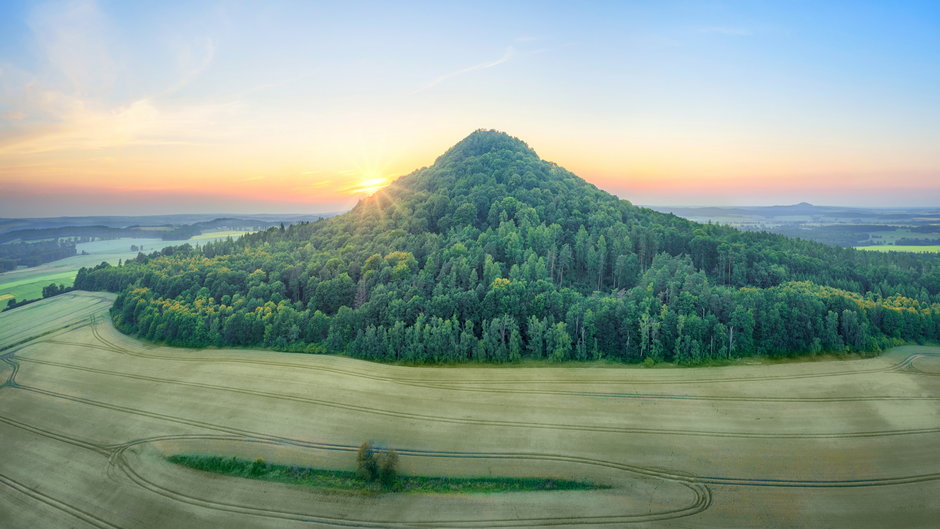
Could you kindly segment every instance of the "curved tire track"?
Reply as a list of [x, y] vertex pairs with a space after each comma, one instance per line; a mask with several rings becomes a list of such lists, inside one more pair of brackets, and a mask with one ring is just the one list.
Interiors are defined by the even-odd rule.
[[[293, 369], [303, 369], [423, 388], [496, 394], [555, 395], [598, 398], [688, 400], [743, 402], [850, 402], [873, 401], [921, 401], [940, 400], [940, 397], [898, 396], [823, 397], [742, 397], [672, 394], [649, 394], [618, 392], [604, 392], [468, 387], [464, 384], [477, 384], [546, 383], [546, 381], [518, 380], [469, 380], [458, 383], [431, 383], [418, 379], [373, 375], [353, 370], [286, 362], [231, 358], [203, 357], [189, 357], [177, 355], [162, 355], [129, 350], [112, 343], [100, 335], [96, 323], [92, 328], [93, 334], [102, 346], [51, 340], [47, 342], [66, 345], [100, 349], [135, 357], [180, 361], [234, 363], [259, 365], [269, 367], [287, 367]], [[560, 381], [552, 378], [548, 383], [579, 384], [592, 385], [596, 384], [643, 385], [739, 382], [812, 378], [869, 374], [876, 372], [894, 372], [909, 369], [913, 357], [925, 354], [918, 353], [895, 364], [879, 368], [822, 373], [756, 377], [739, 377], [700, 379], [626, 380], [612, 381], [578, 380]]]
[[[707, 509], [711, 502], [711, 494], [707, 486], [691, 481], [688, 477], [640, 467], [633, 467], [601, 460], [553, 454], [520, 453], [450, 452], [401, 449], [399, 453], [406, 456], [456, 458], [529, 460], [571, 462], [598, 466], [674, 482], [680, 484], [692, 493], [694, 500], [687, 506], [654, 513], [600, 516], [479, 519], [454, 519], [402, 522], [387, 520], [354, 520], [332, 517], [316, 517], [315, 522], [330, 525], [365, 527], [539, 527], [558, 525], [586, 525], [619, 524], [675, 519], [695, 515]], [[210, 436], [189, 435], [185, 436], [167, 436], [156, 439], [137, 439], [117, 448], [111, 462], [137, 484], [154, 492], [177, 500], [217, 509], [269, 517], [295, 520], [301, 517], [311, 518], [311, 514], [253, 507], [196, 497], [167, 487], [148, 479], [135, 470], [129, 463], [125, 453], [130, 447], [153, 442], [157, 440], [226, 440], [265, 444], [284, 445], [282, 441], [265, 438], [252, 439]], [[290, 444], [310, 449], [335, 450], [354, 453], [358, 450], [357, 446], [294, 441]]]
[[36, 488], [30, 487], [11, 478], [0, 473], [0, 484], [20, 494], [33, 499], [52, 508], [66, 513], [92, 526], [102, 529], [123, 529], [123, 528], [93, 514], [68, 503], [59, 500], [41, 492]]
[[[494, 380], [489, 378], [479, 379], [462, 378], [459, 382], [450, 384], [426, 383], [425, 379], [374, 375], [354, 370], [289, 362], [232, 358], [182, 356], [178, 355], [162, 355], [133, 351], [115, 344], [103, 337], [97, 327], [97, 320], [93, 317], [92, 331], [96, 339], [103, 344], [104, 348], [117, 353], [146, 358], [185, 361], [205, 361], [231, 363], [241, 363], [315, 370], [361, 378], [434, 388], [457, 389], [466, 384], [545, 384], [545, 380], [519, 379], [506, 379]], [[550, 383], [572, 384], [629, 385], [656, 384], [689, 384], [784, 380], [865, 374], [895, 371], [907, 366], [907, 358], [887, 366], [865, 369], [834, 371], [823, 373], [807, 373], [787, 375], [769, 375], [759, 376], [691, 379], [681, 378], [646, 380], [648, 379], [574, 380], [551, 379]], [[476, 387], [467, 390], [477, 391]]]
[[[589, 525], [620, 524], [674, 519], [695, 515], [707, 509], [711, 502], [711, 493], [707, 486], [687, 476], [648, 468], [615, 463], [604, 460], [557, 454], [515, 452], [495, 453], [415, 450], [403, 449], [398, 451], [405, 456], [474, 459], [502, 459], [542, 461], [554, 461], [592, 465], [626, 472], [649, 478], [666, 480], [680, 484], [692, 494], [693, 500], [689, 505], [654, 513], [595, 516], [509, 519], [439, 520], [404, 522], [385, 520], [361, 520], [324, 516], [304, 512], [288, 511], [241, 505], [192, 496], [157, 483], [138, 472], [127, 460], [126, 453], [128, 449], [140, 445], [169, 440], [231, 441], [282, 446], [289, 445], [311, 450], [326, 450], [356, 453], [358, 446], [314, 442], [260, 435], [249, 437], [238, 435], [226, 436], [191, 434], [148, 437], [106, 447], [70, 437], [0, 416], [0, 421], [50, 439], [87, 449], [108, 457], [109, 476], [114, 468], [146, 490], [173, 500], [215, 510], [279, 519], [346, 527], [542, 527], [562, 524], [571, 525]], [[47, 495], [37, 499], [101, 528], [122, 529], [101, 518]], [[33, 497], [32, 489], [0, 474], [0, 483]]]
[[[706, 435], [724, 437], [810, 438], [869, 437], [880, 435], [903, 435], [938, 432], [940, 428], [917, 429], [839, 434], [753, 434], [729, 432], [674, 431], [659, 429], [643, 429], [578, 427], [568, 428], [564, 425], [479, 420], [411, 414], [358, 406], [346, 407], [341, 403], [288, 395], [182, 381], [166, 380], [28, 358], [14, 358], [12, 350], [0, 359], [13, 368], [8, 380], [0, 386], [17, 388], [85, 404], [226, 433], [222, 436], [202, 435], [153, 437], [115, 445], [99, 445], [2, 417], [0, 421], [59, 442], [64, 442], [108, 456], [115, 468], [124, 472], [120, 466], [124, 451], [132, 446], [146, 442], [187, 438], [230, 440], [291, 445], [308, 448], [355, 451], [357, 447], [304, 441], [244, 430], [82, 398], [19, 384], [15, 380], [20, 361], [43, 363], [108, 375], [187, 385], [225, 391], [235, 391], [268, 398], [304, 399], [318, 405], [343, 407], [363, 412], [413, 419], [495, 426], [684, 435]], [[799, 487], [830, 488], [886, 486], [940, 480], [940, 473], [889, 478], [831, 481], [765, 479], [722, 477], [701, 477], [570, 456], [533, 453], [486, 453], [402, 450], [402, 454], [420, 457], [448, 457], [452, 458], [503, 457], [574, 461], [578, 459], [606, 465], [615, 465], [625, 471], [683, 483], [696, 493], [695, 505], [678, 510], [699, 509], [681, 516], [690, 516], [707, 509], [712, 499], [708, 486]], [[618, 524], [676, 518], [670, 513], [666, 518], [615, 520], [603, 516], [593, 520], [560, 518], [535, 522], [528, 520], [458, 520], [426, 522], [350, 522], [346, 520], [316, 519], [305, 513], [254, 512], [256, 516], [340, 526], [373, 527], [430, 527], [442, 524], [446, 527], [524, 527], [566, 524]], [[419, 379], [403, 379], [375, 376], [354, 371], [283, 362], [268, 362], [245, 359], [191, 358], [131, 352], [100, 337], [93, 317], [91, 329], [105, 347], [87, 344], [69, 344], [108, 350], [119, 354], [184, 361], [219, 361], [309, 369], [429, 388], [502, 393], [543, 393], [576, 395], [583, 392], [483, 389], [426, 384]], [[670, 381], [666, 380], [646, 381], [651, 384], [730, 382], [837, 376], [894, 371], [932, 375], [938, 374], [920, 371], [913, 363], [920, 357], [940, 355], [916, 353], [893, 365], [875, 369], [801, 375]], [[99, 517], [38, 492], [0, 473], [0, 484], [69, 514], [95, 527], [113, 529], [122, 529]], [[640, 395], [600, 393], [583, 395], [625, 398], [689, 398], [705, 400], [793, 401], [788, 398], [693, 397], [678, 395]], [[860, 397], [849, 400], [939, 400], [935, 397]], [[146, 476], [138, 476], [140, 482], [128, 475], [138, 485], [148, 488]], [[602, 384], [631, 384], [635, 381], [598, 381]], [[594, 384], [594, 381], [560, 381], [571, 384]], [[247, 507], [222, 505], [220, 510], [243, 509]], [[467, 382], [506, 384], [511, 380]], [[539, 381], [523, 380], [515, 383], [545, 383]], [[843, 398], [826, 399], [822, 402], [847, 400]], [[166, 494], [179, 494], [165, 488]], [[48, 343], [62, 343], [47, 338]]]
[[[852, 432], [828, 432], [806, 433], [774, 432], [742, 432], [711, 430], [692, 430], [591, 425], [575, 425], [559, 423], [547, 423], [475, 418], [464, 418], [399, 411], [309, 397], [256, 390], [143, 375], [125, 373], [31, 358], [20, 358], [20, 362], [28, 362], [122, 378], [234, 393], [257, 397], [301, 403], [381, 416], [441, 423], [494, 427], [523, 428], [628, 434], [657, 434], [708, 437], [785, 439], [823, 439], [869, 437], [925, 434], [940, 432], [940, 427]], [[43, 393], [52, 396], [74, 400], [78, 398], [37, 387], [11, 382], [14, 387]], [[97, 406], [108, 406], [107, 403], [83, 398], [79, 400]], [[121, 407], [140, 414], [143, 410]]]

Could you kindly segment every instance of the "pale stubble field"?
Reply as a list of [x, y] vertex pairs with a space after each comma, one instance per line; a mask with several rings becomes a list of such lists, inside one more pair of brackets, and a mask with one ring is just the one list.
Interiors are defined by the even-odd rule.
[[[130, 529], [140, 527], [618, 527], [936, 527], [940, 507], [940, 348], [906, 346], [875, 359], [689, 369], [554, 367], [522, 368], [417, 368], [375, 364], [346, 358], [243, 350], [192, 350], [149, 345], [118, 333], [107, 315], [113, 295], [75, 292], [0, 314], [0, 489], [0, 527], [89, 527]], [[401, 453], [401, 472], [424, 475], [560, 477], [611, 485], [610, 489], [486, 494], [348, 494], [202, 473], [165, 462], [163, 455], [200, 452], [324, 468], [352, 469], [357, 445], [367, 438], [394, 447]]]

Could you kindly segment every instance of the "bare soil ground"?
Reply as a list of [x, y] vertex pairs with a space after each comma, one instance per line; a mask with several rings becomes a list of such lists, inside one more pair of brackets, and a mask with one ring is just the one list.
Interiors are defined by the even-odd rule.
[[[537, 368], [419, 368], [382, 365], [344, 358], [243, 350], [193, 350], [154, 346], [123, 336], [111, 326], [107, 313], [113, 295], [75, 292], [0, 314], [0, 528], [87, 527], [128, 529], [142, 527], [638, 527], [935, 527], [940, 517], [940, 348], [908, 346], [875, 359], [713, 368], [660, 370], [565, 367]], [[205, 452], [324, 468], [353, 468], [356, 447], [367, 438], [399, 449], [402, 472], [426, 475], [556, 476], [613, 485], [605, 490], [449, 495], [360, 495], [322, 492], [294, 486], [203, 473], [168, 463], [162, 456], [184, 452]]]

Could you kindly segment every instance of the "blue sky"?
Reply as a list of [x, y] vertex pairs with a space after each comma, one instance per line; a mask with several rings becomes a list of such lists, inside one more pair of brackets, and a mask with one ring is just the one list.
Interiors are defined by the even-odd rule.
[[0, 3], [0, 209], [3, 216], [195, 211], [317, 211], [342, 209], [376, 186], [423, 165], [476, 128], [498, 128], [526, 140], [543, 158], [555, 161], [603, 188], [639, 204], [766, 204], [798, 202], [856, 205], [939, 205], [940, 177], [940, 2], [482, 2], [464, 3], [107, 2], [79, 1]]

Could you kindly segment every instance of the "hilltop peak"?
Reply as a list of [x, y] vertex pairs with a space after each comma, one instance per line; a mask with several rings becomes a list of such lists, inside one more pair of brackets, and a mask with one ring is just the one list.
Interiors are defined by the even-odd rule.
[[[567, 186], [559, 186], [559, 180], [569, 181], [569, 185], [594, 187], [554, 164], [543, 160], [523, 141], [504, 132], [490, 129], [478, 129], [454, 145], [436, 159], [432, 166], [423, 168], [396, 180], [376, 195], [394, 196], [400, 201], [404, 195], [416, 192], [437, 192], [444, 189], [451, 199], [460, 194], [465, 200], [472, 189], [485, 190], [493, 201], [499, 196], [513, 193], [515, 189], [540, 187], [546, 191], [562, 193], [562, 188], [570, 190]], [[466, 201], [461, 199], [458, 204]]]
[[453, 158], [465, 158], [479, 156], [496, 151], [510, 151], [533, 155], [537, 157], [536, 153], [523, 141], [504, 132], [492, 129], [478, 129], [452, 147], [441, 156], [442, 159]]
[[[445, 152], [429, 167], [422, 168], [400, 178], [371, 197], [362, 201], [354, 211], [361, 218], [372, 216], [388, 221], [394, 218], [410, 231], [445, 233], [453, 227], [472, 226], [479, 229], [498, 228], [501, 222], [510, 218], [536, 225], [540, 222], [578, 225], [587, 222], [584, 212], [595, 212], [606, 207], [620, 215], [621, 201], [615, 196], [604, 192], [554, 163], [543, 160], [523, 141], [504, 132], [480, 129], [473, 132]], [[562, 199], [573, 212], [561, 217], [557, 203]], [[408, 218], [391, 215], [388, 210], [391, 203], [397, 211], [411, 212]], [[550, 212], [537, 213], [537, 208], [545, 208], [554, 203]]]

